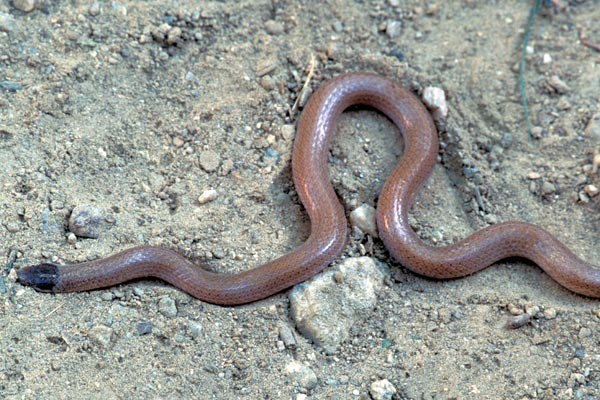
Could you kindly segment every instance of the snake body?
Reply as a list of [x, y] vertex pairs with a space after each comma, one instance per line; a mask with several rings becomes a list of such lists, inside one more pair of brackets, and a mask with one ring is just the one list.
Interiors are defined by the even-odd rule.
[[60, 265], [45, 263], [23, 268], [18, 271], [19, 281], [38, 290], [57, 293], [89, 290], [111, 286], [137, 278], [152, 277], [164, 280], [197, 298], [212, 303], [226, 305], [242, 304], [265, 298], [303, 281], [320, 272], [340, 254], [346, 241], [347, 227], [344, 210], [333, 189], [328, 174], [327, 157], [335, 125], [341, 113], [351, 105], [366, 105], [376, 109], [388, 117], [399, 129], [405, 140], [404, 154], [383, 187], [377, 206], [377, 220], [380, 236], [392, 256], [404, 266], [421, 275], [439, 279], [455, 278], [471, 274], [507, 257], [523, 257], [533, 261], [561, 285], [581, 295], [600, 297], [600, 271], [578, 257], [553, 236], [538, 226], [521, 222], [509, 222], [494, 225], [478, 231], [460, 242], [446, 247], [436, 247], [425, 244], [410, 228], [408, 214], [414, 195], [426, 180], [435, 163], [438, 150], [437, 133], [430, 114], [413, 94], [381, 76], [365, 73], [350, 73], [338, 76], [325, 83], [311, 96], [299, 119], [292, 154], [292, 170], [295, 187], [311, 221], [311, 232], [306, 242], [290, 253], [258, 267], [236, 274], [222, 274], [210, 272], [196, 265], [172, 250], [147, 246], [133, 248], [102, 259], [78, 264]]

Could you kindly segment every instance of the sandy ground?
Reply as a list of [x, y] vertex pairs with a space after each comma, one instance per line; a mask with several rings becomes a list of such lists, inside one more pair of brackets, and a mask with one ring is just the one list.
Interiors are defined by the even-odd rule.
[[[15, 282], [16, 269], [45, 260], [56, 262], [91, 260], [137, 244], [165, 245], [193, 258], [207, 258], [215, 272], [244, 271], [290, 250], [304, 240], [310, 227], [291, 183], [290, 158], [294, 121], [288, 114], [304, 81], [311, 54], [317, 60], [313, 87], [330, 77], [346, 71], [372, 71], [388, 76], [419, 94], [428, 84], [445, 89], [450, 112], [438, 125], [442, 145], [439, 163], [412, 212], [422, 238], [441, 245], [453, 242], [490, 223], [519, 219], [543, 225], [588, 261], [600, 266], [598, 197], [588, 196], [600, 180], [591, 163], [600, 142], [599, 123], [590, 122], [600, 110], [600, 53], [579, 44], [578, 31], [599, 42], [600, 3], [595, 0], [572, 1], [562, 13], [543, 6], [532, 28], [525, 80], [536, 140], [529, 144], [518, 92], [517, 66], [526, 18], [533, 1], [478, 2], [474, 1], [427, 2], [395, 0], [366, 1], [116, 2], [44, 2], [31, 12], [21, 11], [23, 1], [0, 1], [0, 228], [2, 267], [0, 279], [0, 399], [128, 398], [369, 399], [372, 383], [386, 378], [396, 388], [395, 399], [600, 399], [600, 302], [568, 292], [529, 262], [511, 259], [465, 279], [439, 282], [421, 278], [393, 263], [379, 241], [374, 239], [374, 256], [389, 266], [389, 278], [370, 317], [356, 325], [337, 353], [328, 356], [293, 329], [286, 292], [247, 306], [227, 308], [206, 304], [158, 281], [144, 281], [88, 293], [61, 295], [40, 294]], [[361, 203], [375, 204], [381, 185], [402, 151], [401, 141], [388, 119], [365, 109], [344, 114], [332, 151], [331, 176], [348, 212]], [[69, 235], [68, 219], [77, 205], [98, 208], [103, 216], [97, 240]], [[295, 360], [306, 366], [318, 379], [309, 384], [285, 370]], [[510, 316], [523, 311], [530, 312], [532, 321], [519, 329], [506, 329]], [[296, 337], [296, 348], [281, 346], [281, 326], [290, 328]], [[218, 198], [201, 206], [196, 199], [208, 189], [216, 189]], [[358, 254], [365, 242], [352, 240], [342, 258]]]

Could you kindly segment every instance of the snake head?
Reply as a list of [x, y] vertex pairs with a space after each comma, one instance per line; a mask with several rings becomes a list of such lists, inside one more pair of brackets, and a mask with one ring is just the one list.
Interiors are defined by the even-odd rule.
[[53, 292], [55, 287], [58, 282], [59, 275], [58, 272], [58, 268], [55, 264], [47, 263], [44, 263], [25, 267], [17, 271], [18, 281], [23, 285], [33, 287], [35, 290], [43, 292]]

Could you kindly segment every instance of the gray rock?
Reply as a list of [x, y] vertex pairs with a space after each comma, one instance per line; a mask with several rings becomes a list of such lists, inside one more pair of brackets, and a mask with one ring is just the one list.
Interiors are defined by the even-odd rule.
[[191, 337], [195, 338], [199, 336], [202, 331], [202, 324], [198, 322], [194, 321], [190, 321], [188, 324], [188, 329], [191, 336]]
[[99, 233], [104, 220], [104, 214], [99, 208], [89, 205], [81, 205], [75, 207], [72, 212], [69, 219], [69, 230], [79, 237], [91, 238], [95, 239], [99, 237]]
[[15, 8], [19, 9], [21, 11], [28, 13], [32, 11], [36, 8], [38, 0], [14, 0], [13, 4]]
[[368, 316], [376, 304], [376, 292], [382, 287], [385, 274], [385, 270], [382, 264], [368, 257], [348, 258], [335, 268], [332, 268], [312, 279], [295, 287], [290, 293], [291, 315], [299, 331], [329, 354], [335, 353], [339, 345], [348, 337], [350, 328]]
[[220, 155], [213, 151], [208, 150], [206, 151], [202, 151], [199, 156], [199, 162], [201, 167], [207, 172], [214, 172], [219, 167], [220, 163]]
[[88, 338], [93, 342], [104, 347], [108, 346], [111, 340], [113, 329], [104, 325], [94, 325], [88, 332]]
[[286, 325], [282, 325], [279, 329], [279, 336], [281, 340], [284, 344], [286, 348], [296, 349], [296, 341], [293, 333], [291, 329]]
[[264, 25], [267, 32], [271, 35], [278, 35], [284, 33], [284, 26], [280, 22], [273, 20], [267, 20]]
[[571, 90], [569, 86], [556, 75], [552, 75], [548, 80], [548, 83], [557, 93], [562, 94], [569, 92]]
[[402, 25], [400, 21], [395, 20], [393, 21], [389, 21], [386, 23], [385, 32], [388, 37], [392, 39], [397, 37], [400, 36], [401, 32]]
[[138, 335], [146, 335], [151, 333], [152, 331], [152, 323], [148, 321], [144, 321], [137, 324], [136, 329]]
[[593, 140], [600, 140], [600, 113], [596, 113], [591, 117], [586, 125], [584, 132], [586, 135], [591, 136]]
[[544, 195], [550, 195], [555, 193], [556, 192], [556, 188], [554, 184], [550, 183], [551, 182], [544, 181], [541, 187], [541, 193]]
[[0, 12], [0, 31], [9, 32], [13, 32], [16, 28], [16, 21], [14, 17], [12, 15], [5, 13]]
[[171, 318], [175, 317], [176, 316], [178, 311], [174, 300], [168, 296], [165, 296], [160, 300], [158, 305], [159, 307], [159, 312], [165, 316]]

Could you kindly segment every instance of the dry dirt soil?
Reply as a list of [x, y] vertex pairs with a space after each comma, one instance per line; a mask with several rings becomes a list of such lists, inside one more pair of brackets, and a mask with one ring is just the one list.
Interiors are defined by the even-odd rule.
[[[356, 325], [336, 354], [326, 354], [295, 330], [286, 292], [239, 308], [207, 304], [161, 282], [145, 280], [91, 292], [57, 295], [38, 293], [15, 282], [17, 269], [46, 260], [59, 263], [95, 259], [135, 245], [149, 244], [170, 247], [193, 259], [208, 259], [213, 271], [241, 272], [289, 251], [306, 239], [310, 226], [291, 181], [290, 159], [297, 114], [291, 112], [314, 56], [313, 89], [330, 77], [348, 71], [371, 71], [387, 76], [420, 95], [427, 85], [444, 89], [450, 113], [437, 123], [441, 144], [438, 164], [412, 210], [415, 228], [426, 242], [442, 245], [452, 243], [491, 223], [519, 219], [544, 226], [584, 259], [600, 266], [599, 173], [593, 159], [600, 147], [600, 53], [581, 44], [580, 35], [600, 43], [600, 2], [596, 0], [559, 1], [568, 8], [560, 10], [545, 1], [532, 26], [524, 78], [535, 139], [529, 141], [518, 88], [518, 64], [526, 20], [534, 1], [416, 1], [410, 0], [338, 1], [49, 1], [33, 2], [0, 0], [0, 299], [0, 399], [152, 398], [245, 399], [369, 399], [372, 382], [386, 379], [396, 388], [395, 399], [600, 399], [600, 301], [572, 294], [527, 260], [506, 260], [465, 279], [436, 281], [417, 276], [392, 261], [379, 240], [353, 235], [340, 259], [365, 253], [387, 264], [389, 276], [370, 317]], [[398, 132], [385, 116], [361, 108], [342, 115], [330, 157], [331, 179], [348, 212], [363, 203], [375, 205], [381, 185], [403, 151]], [[83, 206], [102, 212], [98, 239], [74, 237], [67, 224], [73, 209]], [[285, 369], [295, 359], [314, 372], [317, 384], [307, 384]], [[517, 329], [507, 329], [507, 322], [520, 312], [527, 312], [531, 321]], [[282, 346], [279, 333], [283, 326], [292, 330], [297, 346]], [[216, 189], [218, 198], [200, 205], [198, 197], [208, 189]]]

